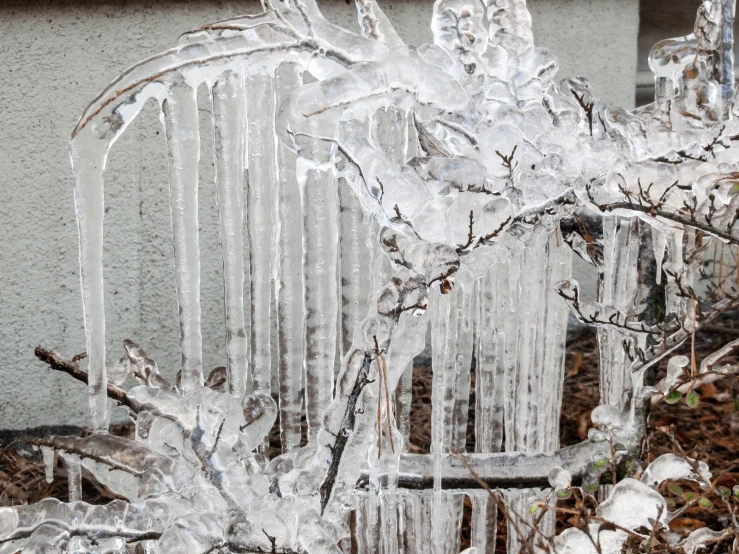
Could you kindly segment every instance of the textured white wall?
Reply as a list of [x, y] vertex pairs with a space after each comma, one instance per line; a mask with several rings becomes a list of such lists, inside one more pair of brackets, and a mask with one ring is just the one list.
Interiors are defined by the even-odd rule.
[[[15, 429], [50, 424], [85, 424], [85, 389], [70, 378], [50, 371], [33, 357], [33, 348], [40, 344], [70, 356], [84, 349], [78, 270], [77, 239], [67, 145], [69, 135], [86, 104], [127, 66], [175, 44], [178, 34], [203, 23], [255, 10], [254, 3], [242, 2], [118, 2], [114, 5], [91, 1], [0, 4], [0, 32], [4, 46], [0, 51], [0, 243], [0, 429]], [[171, 376], [179, 359], [164, 143], [155, 111], [151, 105], [114, 147], [108, 163], [106, 190], [106, 298], [109, 359], [120, 354], [122, 338], [138, 339], [158, 362], [167, 376]], [[563, 75], [587, 75], [608, 102], [629, 106], [633, 103], [639, 0], [531, 0], [537, 41], [555, 51], [560, 57]], [[222, 297], [211, 162], [205, 155], [201, 163], [201, 238], [202, 242], [204, 359], [206, 368], [224, 363], [222, 329]], [[429, 40], [430, 1], [396, 0], [382, 4], [403, 37], [413, 45]], [[353, 7], [340, 0], [322, 3], [329, 19], [347, 26], [355, 26]], [[207, 134], [203, 138], [203, 152], [211, 148]], [[204, 123], [211, 115], [203, 108]]]

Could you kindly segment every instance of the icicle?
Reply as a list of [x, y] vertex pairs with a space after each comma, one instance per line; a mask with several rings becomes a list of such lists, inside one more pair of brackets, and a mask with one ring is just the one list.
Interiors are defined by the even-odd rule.
[[486, 490], [481, 492], [476, 492], [470, 495], [472, 506], [471, 539], [471, 545], [477, 548], [478, 554], [494, 554], [497, 531], [497, 503]]
[[538, 412], [538, 419], [535, 425], [539, 430], [535, 449], [540, 452], [550, 452], [559, 448], [560, 425], [565, 367], [565, 357], [569, 309], [556, 292], [554, 285], [563, 280], [572, 278], [572, 251], [563, 243], [558, 228], [549, 234], [545, 250], [545, 257], [547, 261], [544, 291], [543, 309], [538, 316], [544, 320], [544, 326], [538, 348], [542, 355], [536, 359], [542, 370], [536, 373], [538, 377], [538, 393], [541, 403]]
[[[506, 364], [505, 348], [506, 344], [506, 334], [502, 324], [510, 315], [506, 313], [508, 309], [507, 303], [509, 286], [508, 281], [508, 264], [504, 261], [505, 247], [497, 247], [501, 252], [496, 258], [501, 261], [492, 266], [485, 276], [476, 283], [476, 293], [477, 299], [475, 309], [476, 320], [475, 331], [476, 335], [475, 400], [475, 451], [479, 453], [500, 452], [502, 447], [504, 419], [504, 380]], [[471, 529], [471, 544], [477, 548], [480, 554], [493, 554], [495, 550], [495, 540], [497, 528], [497, 503], [491, 499], [488, 492], [471, 494], [472, 506]]]
[[397, 480], [398, 476], [397, 471], [388, 474], [388, 482], [385, 490], [379, 494], [381, 529], [381, 542], [384, 553], [391, 554], [398, 554], [399, 550], [398, 537], [398, 514], [397, 491]]
[[723, 117], [729, 119], [732, 105], [735, 100], [734, 43], [734, 25], [736, 6], [736, 0], [724, 0], [721, 4], [721, 13], [719, 23], [720, 29], [719, 33], [720, 39], [718, 50], [718, 56], [713, 61], [715, 65], [714, 73], [721, 90]]
[[54, 478], [55, 452], [53, 448], [46, 446], [40, 446], [40, 451], [41, 449], [45, 470], [45, 476], [47, 483], [52, 483]]
[[180, 318], [180, 334], [182, 362], [182, 390], [188, 394], [203, 384], [202, 367], [202, 347], [200, 293], [200, 266], [198, 212], [198, 166], [200, 154], [199, 121], [196, 89], [180, 80], [170, 84], [167, 97], [162, 103], [162, 117], [168, 144], [169, 162], [170, 196], [174, 244], [175, 276]]
[[[637, 285], [637, 267], [640, 244], [639, 237], [639, 224], [636, 218], [605, 217], [603, 221], [604, 267], [599, 286], [599, 302], [612, 306], [629, 314], [633, 313]], [[608, 328], [598, 328], [598, 335], [600, 366], [600, 403], [623, 408], [626, 393], [631, 389], [630, 362], [623, 348], [623, 335], [616, 330]]]
[[79, 235], [80, 257], [80, 270], [88, 366], [88, 389], [90, 417], [92, 429], [97, 432], [106, 431], [108, 426], [107, 379], [105, 368], [105, 321], [103, 267], [104, 173], [107, 151], [107, 144], [93, 135], [93, 125], [82, 130], [71, 143], [71, 158], [74, 171], [75, 183], [74, 195]]
[[[506, 451], [551, 452], [559, 446], [559, 415], [564, 368], [564, 352], [568, 311], [566, 304], [555, 295], [554, 283], [570, 273], [571, 252], [557, 236], [557, 231], [552, 232], [546, 228], [538, 228], [528, 235], [524, 245], [515, 239], [510, 241], [511, 258], [508, 267], [508, 312], [504, 322], [507, 339], [506, 350], [506, 400], [505, 425]], [[538, 490], [506, 491], [505, 496], [513, 512], [525, 518], [530, 518], [529, 499]], [[511, 554], [518, 554], [522, 545], [509, 518], [507, 551]], [[553, 514], [546, 514], [539, 523], [544, 534], [555, 531]], [[509, 334], [509, 318], [517, 318], [517, 333]], [[500, 264], [499, 270], [505, 270], [505, 265]]]
[[358, 554], [371, 554], [378, 551], [378, 545], [381, 544], [380, 533], [380, 526], [377, 495], [373, 492], [368, 493], [364, 492], [357, 492], [356, 511], [356, 528], [358, 532], [356, 538]]
[[506, 340], [508, 336], [505, 331], [504, 322], [510, 318], [508, 305], [509, 299], [508, 264], [503, 260], [504, 252], [498, 258], [501, 262], [494, 264], [484, 277], [478, 282], [478, 303], [476, 311], [477, 322], [476, 327], [476, 362], [475, 451], [481, 453], [501, 451], [503, 438], [505, 385], [504, 380], [506, 365]]
[[364, 221], [364, 215], [358, 200], [343, 179], [339, 179], [339, 189], [341, 230], [340, 237], [340, 257], [342, 308], [341, 327], [341, 358], [349, 351], [356, 327], [367, 316], [367, 307], [370, 294], [370, 250], [368, 246], [367, 226]]
[[662, 268], [667, 242], [667, 235], [656, 227], [652, 227], [652, 236], [653, 250], [656, 263], [656, 283], [657, 285], [661, 284], [662, 274]]
[[430, 299], [432, 306], [431, 330], [433, 383], [432, 388], [432, 433], [431, 454], [434, 458], [434, 492], [432, 510], [432, 525], [434, 537], [434, 552], [443, 553], [443, 546], [447, 540], [446, 532], [448, 523], [447, 505], [451, 499], [446, 499], [442, 487], [442, 458], [444, 453], [448, 452], [452, 435], [453, 414], [455, 397], [454, 384], [454, 375], [457, 312], [455, 308], [457, 291], [446, 294], [435, 293]]
[[402, 372], [395, 390], [395, 411], [396, 423], [403, 442], [403, 452], [408, 450], [410, 431], [410, 416], [412, 397], [413, 362], [411, 361]]
[[247, 120], [249, 124], [248, 141], [248, 161], [247, 224], [250, 248], [251, 322], [251, 338], [250, 361], [254, 391], [270, 392], [271, 388], [272, 343], [271, 334], [271, 307], [274, 254], [273, 192], [277, 181], [276, 169], [275, 100], [274, 79], [271, 75], [258, 74], [247, 77], [246, 83], [249, 94], [247, 101]]
[[82, 497], [81, 464], [79, 457], [76, 455], [63, 452], [62, 455], [64, 461], [67, 469], [69, 502], [81, 501]]
[[[338, 220], [338, 205], [335, 170], [332, 164], [321, 165], [299, 157], [297, 174], [300, 185], [304, 227], [303, 258], [304, 277], [305, 327], [306, 406], [310, 437], [314, 438], [321, 425], [321, 416], [332, 400], [337, 339], [336, 335], [338, 298], [338, 242], [337, 238]], [[325, 147], [316, 141], [311, 148], [320, 149]]]
[[244, 199], [244, 139], [246, 128], [245, 97], [243, 78], [235, 73], [228, 72], [216, 82], [211, 91], [213, 117], [217, 196], [219, 215], [219, 225], [224, 273], [227, 367], [229, 374], [229, 391], [238, 398], [243, 398], [246, 388], [248, 339], [245, 328], [244, 301], [244, 239], [243, 235]]
[[[278, 370], [281, 448], [284, 453], [299, 448], [301, 440], [301, 428], [304, 342], [303, 273], [301, 264], [303, 253], [303, 227], [298, 223], [302, 218], [299, 187], [295, 173], [296, 155], [280, 142], [278, 146], [278, 158], [279, 178], [276, 199], [276, 218], [279, 228], [276, 262], [276, 298], [278, 350]], [[282, 105], [294, 89], [302, 83], [302, 73], [296, 64], [285, 63], [278, 68], [276, 84], [276, 105]]]
[[458, 285], [459, 290], [457, 294], [457, 322], [454, 367], [456, 379], [455, 386], [456, 396], [453, 419], [452, 444], [458, 452], [466, 452], [466, 444], [467, 426], [471, 380], [470, 370], [472, 361], [474, 330], [474, 319], [473, 302], [474, 283], [466, 283]]

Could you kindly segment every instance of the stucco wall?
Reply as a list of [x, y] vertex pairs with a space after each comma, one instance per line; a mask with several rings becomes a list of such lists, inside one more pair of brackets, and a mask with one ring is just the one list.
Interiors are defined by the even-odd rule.
[[[38, 343], [69, 356], [84, 350], [78, 270], [77, 239], [67, 145], [69, 135], [86, 104], [127, 66], [174, 44], [180, 32], [207, 22], [254, 10], [254, 4], [245, 2], [118, 2], [114, 5], [92, 2], [0, 3], [0, 144], [0, 370], [0, 428], [15, 429], [48, 424], [84, 424], [86, 407], [85, 389], [70, 378], [47, 370], [32, 354]], [[164, 144], [154, 106], [150, 106], [115, 146], [109, 160], [106, 187], [106, 302], [109, 358], [120, 355], [122, 338], [138, 339], [170, 377], [179, 358]], [[637, 0], [537, 0], [530, 2], [538, 41], [560, 56], [562, 75], [587, 75], [608, 102], [628, 106], [633, 103], [638, 21]], [[201, 212], [204, 360], [205, 368], [223, 364], [222, 299], [211, 161], [202, 157]], [[428, 24], [432, 3], [428, 1], [396, 1], [383, 4], [405, 40], [415, 44], [429, 40]], [[329, 18], [347, 26], [355, 26], [353, 6], [336, 1], [322, 3]], [[208, 135], [203, 136], [203, 152], [210, 148]], [[211, 115], [203, 108], [204, 122]]]

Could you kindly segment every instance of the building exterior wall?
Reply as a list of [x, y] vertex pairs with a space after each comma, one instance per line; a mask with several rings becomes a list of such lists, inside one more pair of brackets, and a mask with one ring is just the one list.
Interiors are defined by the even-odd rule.
[[[200, 24], [256, 10], [253, 2], [117, 2], [113, 4], [91, 1], [0, 4], [0, 31], [4, 46], [0, 51], [0, 277], [0, 429], [17, 429], [52, 424], [84, 424], [87, 407], [84, 388], [67, 376], [50, 371], [33, 357], [33, 349], [40, 344], [70, 357], [84, 349], [76, 230], [67, 138], [87, 104], [126, 66], [174, 45], [179, 34]], [[108, 162], [106, 186], [106, 271], [107, 345], [110, 361], [121, 354], [123, 338], [136, 339], [158, 361], [164, 374], [171, 378], [179, 361], [177, 310], [175, 300], [165, 148], [155, 107], [151, 104], [114, 147]], [[587, 75], [608, 103], [633, 106], [638, 22], [638, 0], [529, 0], [538, 42], [552, 49], [561, 58], [561, 76]], [[206, 369], [224, 363], [221, 266], [218, 245], [212, 163], [206, 154], [201, 160], [201, 218], [204, 363]], [[382, 5], [407, 42], [417, 44], [430, 40], [428, 27], [432, 2], [416, 0], [393, 0]], [[338, 1], [322, 3], [328, 19], [356, 29], [353, 5]], [[203, 135], [203, 152], [210, 150], [212, 138]], [[211, 118], [204, 101], [203, 123]]]

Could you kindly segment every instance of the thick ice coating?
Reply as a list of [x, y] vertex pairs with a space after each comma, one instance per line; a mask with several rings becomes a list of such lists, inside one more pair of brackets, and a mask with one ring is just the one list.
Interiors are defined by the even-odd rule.
[[[86, 109], [71, 142], [86, 336], [91, 437], [53, 437], [40, 441], [50, 481], [57, 451], [68, 467], [71, 503], [46, 500], [36, 505], [0, 509], [0, 552], [41, 552], [50, 545], [80, 553], [107, 552], [339, 552], [355, 545], [359, 552], [458, 552], [465, 493], [472, 497], [472, 551], [493, 552], [498, 506], [510, 510], [507, 552], [517, 554], [524, 548], [515, 527], [536, 522], [544, 536], [555, 535], [554, 511], [538, 508], [579, 486], [588, 493], [597, 489], [604, 472], [628, 456], [633, 468], [594, 513], [605, 522], [563, 532], [556, 540], [552, 552], [595, 553], [591, 536], [601, 534], [601, 554], [618, 554], [628, 533], [669, 522], [664, 500], [651, 486], [668, 478], [708, 478], [685, 461], [661, 457], [635, 479], [645, 394], [670, 394], [686, 377], [687, 359], [672, 354], [702, 322], [733, 303], [728, 298], [700, 313], [691, 289], [696, 269], [696, 232], [739, 245], [739, 132], [733, 70], [733, 0], [706, 0], [700, 5], [694, 34], [656, 44], [649, 59], [658, 86], [655, 102], [632, 111], [606, 105], [584, 77], [557, 82], [555, 54], [536, 46], [525, 0], [436, 0], [432, 15], [433, 44], [405, 46], [376, 1], [357, 0], [360, 35], [328, 23], [313, 0], [264, 1], [265, 12], [204, 26], [182, 36], [179, 46], [129, 68]], [[176, 381], [169, 383], [140, 345], [127, 340], [120, 361], [106, 363], [103, 261], [104, 172], [108, 151], [150, 98], [159, 103], [168, 156], [176, 298], [179, 308], [181, 363]], [[224, 365], [206, 373], [202, 358], [198, 201], [200, 144], [199, 86], [209, 89], [224, 286]], [[598, 329], [601, 370], [601, 406], [593, 412], [592, 440], [559, 449], [559, 426], [568, 313]], [[408, 453], [413, 358], [424, 350], [429, 327], [433, 366], [430, 455]], [[597, 302], [585, 302], [571, 274], [572, 251], [597, 268], [602, 280]], [[108, 394], [113, 389], [137, 423], [135, 441], [108, 435]], [[90, 474], [125, 499], [98, 507], [79, 502], [81, 478]], [[668, 377], [655, 389], [642, 382], [648, 369], [669, 356]], [[465, 453], [472, 375], [475, 389], [475, 454]], [[460, 458], [505, 494], [492, 497], [459, 468]], [[268, 460], [265, 439], [279, 417], [282, 455]], [[707, 359], [699, 371], [730, 372], [716, 364], [733, 343]], [[694, 552], [711, 534], [694, 534], [685, 545]], [[130, 375], [139, 385], [120, 389]]]

